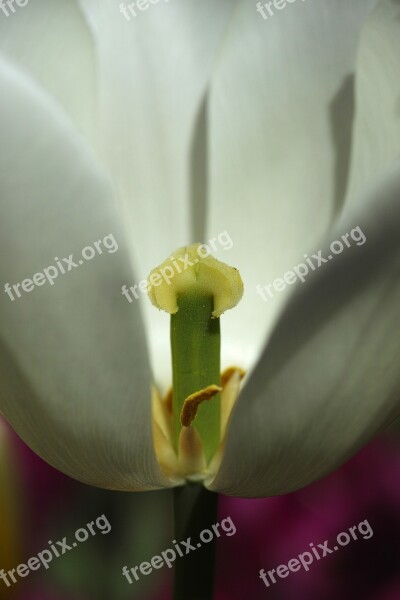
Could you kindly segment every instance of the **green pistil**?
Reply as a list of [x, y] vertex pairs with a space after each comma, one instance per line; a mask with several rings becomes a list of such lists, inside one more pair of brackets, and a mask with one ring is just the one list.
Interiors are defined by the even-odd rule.
[[[214, 302], [212, 296], [202, 294], [197, 291], [189, 291], [177, 296], [178, 312], [171, 316], [171, 341], [173, 376], [173, 442], [177, 452], [179, 436], [182, 427], [180, 417], [184, 402], [187, 397], [213, 384], [220, 386], [220, 350], [221, 344], [219, 319], [211, 316], [214, 309]], [[193, 427], [197, 430], [202, 442], [207, 462], [211, 460], [217, 449], [220, 441], [220, 394], [216, 394], [211, 400], [202, 403], [193, 422]]]

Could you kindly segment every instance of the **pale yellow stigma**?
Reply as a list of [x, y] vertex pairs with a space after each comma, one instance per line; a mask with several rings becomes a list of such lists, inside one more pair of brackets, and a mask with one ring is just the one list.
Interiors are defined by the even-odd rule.
[[179, 249], [169, 258], [160, 265], [151, 271], [149, 278], [149, 285], [148, 294], [151, 301], [156, 307], [174, 315], [178, 310], [178, 304], [177, 299], [180, 294], [193, 292], [214, 297], [214, 309], [212, 313], [212, 317], [219, 317], [223, 312], [236, 306], [242, 297], [243, 293], [243, 284], [238, 270], [208, 255], [204, 257], [204, 246], [198, 243], [190, 246], [186, 246]]

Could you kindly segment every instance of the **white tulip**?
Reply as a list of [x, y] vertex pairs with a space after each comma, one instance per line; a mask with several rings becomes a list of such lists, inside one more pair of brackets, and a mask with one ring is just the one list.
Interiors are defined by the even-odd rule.
[[[15, 292], [13, 301], [5, 289], [0, 298], [0, 410], [19, 435], [39, 456], [73, 478], [103, 488], [137, 491], [175, 486], [157, 462], [152, 435], [151, 385], [164, 392], [171, 382], [167, 316], [154, 310], [145, 296], [128, 303], [121, 293], [122, 286], [140, 281], [177, 248], [228, 231], [233, 243], [225, 260], [240, 270], [246, 292], [240, 305], [223, 317], [222, 364], [242, 367], [249, 374], [228, 423], [221, 464], [207, 484], [211, 490], [238, 496], [266, 496], [285, 493], [315, 481], [340, 465], [400, 413], [400, 109], [400, 4], [389, 0], [311, 0], [294, 3], [265, 21], [248, 0], [177, 0], [159, 3], [128, 22], [114, 2], [103, 0], [40, 0], [0, 18], [0, 247], [2, 282]], [[328, 253], [330, 243], [357, 226], [365, 233], [365, 245], [349, 248], [295, 286], [265, 304], [256, 292], [256, 285], [272, 281], [314, 252]], [[54, 263], [112, 234], [119, 246], [116, 252], [106, 252], [50, 281], [36, 277], [35, 288], [25, 281]]]

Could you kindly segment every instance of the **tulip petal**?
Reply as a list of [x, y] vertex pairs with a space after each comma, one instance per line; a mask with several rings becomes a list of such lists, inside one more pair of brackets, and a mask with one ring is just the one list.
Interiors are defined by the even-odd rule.
[[396, 173], [359, 208], [345, 214], [321, 245], [323, 258], [333, 254], [331, 243], [359, 226], [366, 237], [364, 244], [358, 231], [354, 236], [361, 242], [347, 247], [331, 261], [315, 270], [304, 283], [297, 288], [274, 330], [257, 367], [235, 406], [227, 435], [227, 442], [222, 464], [210, 489], [228, 494], [249, 497], [283, 494], [304, 486], [330, 472], [358, 450], [400, 413], [400, 373], [398, 362], [400, 349], [400, 161]]
[[[214, 75], [209, 104], [211, 154], [209, 238], [227, 230], [234, 246], [226, 252], [226, 261], [240, 269], [246, 289], [242, 304], [224, 318], [224, 365], [239, 364], [248, 369], [257, 360], [267, 334], [280, 310], [286, 294], [277, 292], [266, 308], [255, 293], [256, 284], [269, 285], [302, 259], [302, 253], [325, 233], [342, 207], [347, 180], [353, 115], [352, 78], [360, 29], [375, 0], [300, 2], [288, 3], [284, 10], [273, 9], [275, 13], [266, 20], [256, 10], [256, 2], [241, 1], [225, 43]], [[218, 258], [225, 254], [217, 240]]]
[[371, 14], [362, 35], [357, 67], [356, 100], [357, 104], [349, 197], [349, 201], [354, 201], [366, 187], [392, 165], [400, 151], [400, 25], [400, 4], [391, 0], [382, 0]]
[[[196, 147], [196, 122], [202, 119], [203, 100], [219, 44], [234, 4], [231, 0], [178, 0], [147, 3], [133, 3], [115, 3], [108, 0], [79, 0], [92, 30], [97, 45], [100, 128], [102, 135], [102, 153], [114, 176], [124, 202], [126, 224], [129, 229], [129, 238], [139, 279], [130, 283], [134, 285], [147, 278], [151, 270], [177, 248], [198, 240], [202, 219], [201, 206], [191, 206], [195, 201], [204, 204], [203, 191], [206, 184], [194, 170], [194, 161], [205, 151]], [[139, 292], [140, 302], [146, 323], [154, 371], [166, 390], [171, 381], [170, 354], [168, 342], [169, 318], [156, 312], [143, 293]], [[192, 224], [192, 207], [198, 219]]]
[[[158, 468], [152, 443], [150, 377], [142, 323], [137, 305], [131, 305], [121, 296], [121, 286], [132, 274], [112, 188], [98, 167], [93, 157], [57, 106], [34, 82], [0, 59], [0, 121], [2, 148], [0, 155], [0, 256], [3, 288], [0, 297], [0, 410], [22, 439], [38, 454], [56, 468], [83, 482], [102, 487], [131, 490], [155, 488], [168, 484]], [[44, 272], [50, 264], [54, 270]]]
[[26, 6], [14, 7], [14, 13], [3, 1], [3, 15], [0, 10], [0, 52], [49, 92], [75, 124], [79, 131], [94, 142], [96, 135], [96, 89], [94, 44], [91, 33], [75, 0], [40, 0], [40, 2], [29, 2]]

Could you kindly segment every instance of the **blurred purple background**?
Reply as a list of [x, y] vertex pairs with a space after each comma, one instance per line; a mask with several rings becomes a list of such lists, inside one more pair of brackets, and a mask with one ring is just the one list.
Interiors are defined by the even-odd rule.
[[[218, 543], [216, 600], [358, 600], [400, 600], [400, 439], [383, 437], [371, 444], [335, 473], [307, 488], [283, 497], [255, 500], [220, 497], [219, 521], [230, 516], [237, 530], [235, 536], [221, 536]], [[8, 428], [2, 427], [2, 476], [1, 515], [2, 524], [1, 568], [9, 569], [17, 566], [47, 547], [48, 540], [60, 540], [104, 513], [113, 527], [108, 535], [97, 535], [52, 563], [48, 570], [40, 569], [8, 589], [0, 580], [0, 597], [18, 600], [89, 600], [118, 599], [171, 600], [171, 572], [165, 567], [130, 585], [122, 575], [122, 566], [131, 567], [149, 559], [172, 544], [170, 492], [132, 494], [103, 491], [80, 484], [55, 471], [32, 453]], [[272, 570], [310, 549], [309, 544], [322, 544], [326, 539], [333, 548], [337, 535], [367, 519], [373, 531], [372, 538], [354, 540], [334, 553], [310, 565], [310, 571], [300, 570], [266, 588], [259, 576], [259, 569]]]

